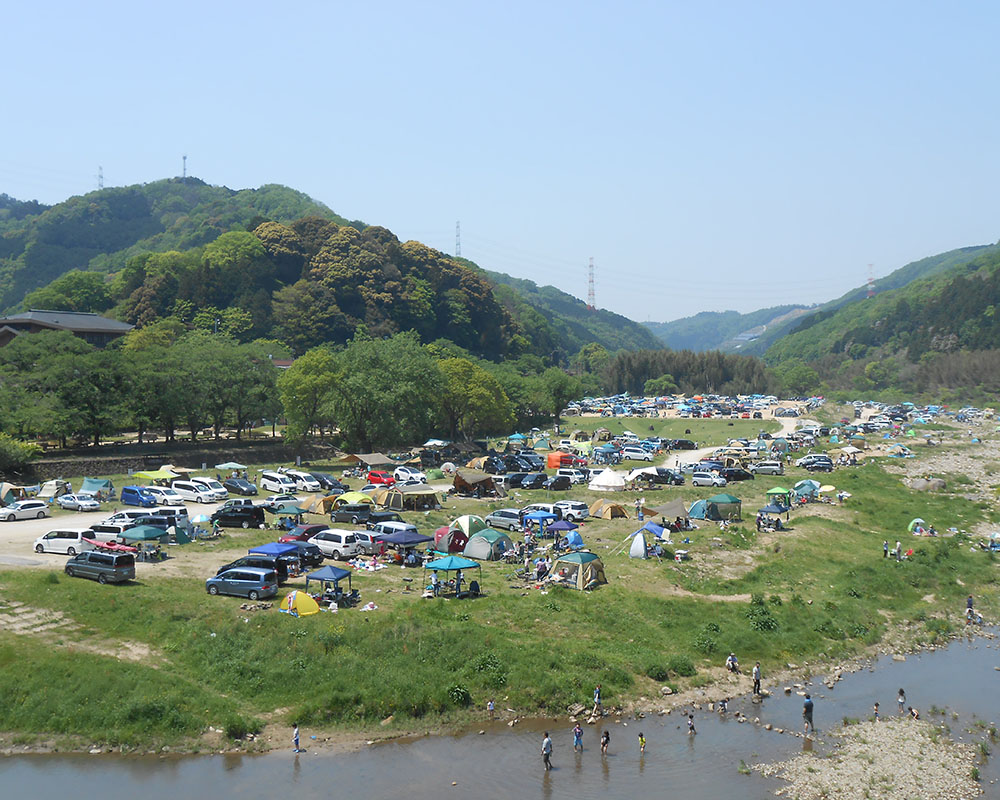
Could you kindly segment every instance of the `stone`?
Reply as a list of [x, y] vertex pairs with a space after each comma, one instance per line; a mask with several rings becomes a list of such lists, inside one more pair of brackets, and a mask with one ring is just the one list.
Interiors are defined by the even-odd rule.
[[485, 735], [486, 731], [484, 730], [479, 730], [478, 735]]
[[663, 686], [661, 689], [661, 694], [664, 695], [672, 695], [673, 691], [671, 687], [667, 686]]
[[790, 694], [793, 688], [789, 686], [785, 686], [783, 690], [785, 694]]
[[892, 656], [892, 660], [898, 662], [905, 662], [906, 660], [906, 656], [901, 654], [895, 654]]
[[771, 731], [773, 728], [772, 724], [770, 723], [768, 723], [764, 725], [765, 730]]
[[90, 754], [101, 754], [103, 751], [99, 748], [94, 748], [89, 751]]

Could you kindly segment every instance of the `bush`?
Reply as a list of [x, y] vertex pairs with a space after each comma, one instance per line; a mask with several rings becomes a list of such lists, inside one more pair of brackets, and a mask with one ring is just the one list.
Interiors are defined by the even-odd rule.
[[460, 707], [468, 707], [471, 703], [472, 699], [471, 694], [468, 689], [463, 686], [457, 684], [452, 686], [448, 690], [448, 697], [454, 704]]
[[646, 667], [645, 674], [656, 682], [665, 682], [669, 677], [669, 670], [661, 664], [652, 664]]
[[260, 722], [256, 719], [244, 717], [240, 715], [232, 715], [225, 721], [224, 730], [227, 737], [234, 740], [243, 739], [249, 734], [255, 734], [259, 732], [261, 728]]
[[37, 444], [24, 442], [16, 439], [5, 433], [0, 432], [0, 471], [16, 471], [24, 468], [31, 461], [37, 458], [41, 453], [41, 448]]
[[696, 675], [697, 671], [692, 661], [687, 656], [681, 655], [674, 655], [670, 660], [667, 665], [669, 671], [681, 677], [691, 677]]

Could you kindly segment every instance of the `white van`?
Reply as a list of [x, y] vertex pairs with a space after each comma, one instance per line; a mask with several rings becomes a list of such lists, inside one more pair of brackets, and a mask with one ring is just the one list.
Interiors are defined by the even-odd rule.
[[576, 468], [558, 468], [556, 471], [556, 476], [564, 476], [569, 478], [571, 484], [584, 483], [588, 480], [586, 475], [580, 470]]
[[90, 529], [61, 529], [51, 531], [40, 537], [34, 542], [34, 549], [36, 553], [56, 552], [71, 555], [75, 555], [80, 552], [95, 549], [94, 545], [85, 540], [94, 538], [94, 532]]
[[335, 529], [326, 529], [319, 532], [310, 538], [309, 542], [317, 545], [325, 557], [337, 560], [347, 559], [359, 554], [361, 549], [353, 532]]
[[299, 470], [286, 470], [284, 474], [293, 480], [296, 489], [305, 492], [318, 492], [322, 491], [322, 487], [318, 480], [310, 474]]
[[176, 527], [182, 530], [187, 531], [191, 530], [192, 526], [186, 506], [163, 506], [150, 509], [147, 509], [147, 516], [161, 516], [170, 519]]
[[284, 474], [273, 471], [266, 470], [261, 472], [259, 483], [260, 491], [269, 491], [279, 494], [286, 493], [293, 494], [297, 488], [295, 480]]
[[152, 495], [161, 506], [179, 506], [183, 507], [184, 503], [183, 499], [176, 491], [169, 487], [157, 486], [154, 485], [142, 487]]
[[194, 483], [204, 487], [210, 492], [213, 501], [222, 501], [228, 498], [228, 492], [219, 481], [208, 477], [195, 477], [190, 480]]
[[179, 495], [186, 501], [205, 503], [210, 503], [215, 502], [215, 496], [208, 486], [190, 480], [174, 480], [171, 485], [175, 492]]

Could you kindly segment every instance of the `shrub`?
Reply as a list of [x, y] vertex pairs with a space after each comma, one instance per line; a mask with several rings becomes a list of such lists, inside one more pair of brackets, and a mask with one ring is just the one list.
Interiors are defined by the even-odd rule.
[[667, 665], [669, 671], [683, 677], [691, 677], [696, 675], [697, 671], [692, 661], [687, 656], [681, 655], [672, 656]]
[[454, 704], [460, 707], [468, 707], [471, 703], [472, 699], [471, 694], [468, 689], [463, 686], [457, 684], [452, 686], [448, 690], [448, 697]]
[[47, 573], [43, 581], [48, 584], [58, 584], [60, 581], [58, 572], [51, 572]]
[[645, 671], [646, 675], [655, 681], [660, 682], [665, 682], [669, 677], [669, 672], [667, 668], [661, 664], [650, 664]]
[[5, 433], [0, 432], [0, 472], [17, 471], [25, 467], [31, 461], [37, 458], [41, 453], [41, 448], [37, 444], [23, 442]]
[[227, 737], [236, 740], [245, 738], [249, 734], [255, 734], [260, 731], [261, 726], [258, 720], [235, 714], [227, 718], [224, 726], [224, 730]]

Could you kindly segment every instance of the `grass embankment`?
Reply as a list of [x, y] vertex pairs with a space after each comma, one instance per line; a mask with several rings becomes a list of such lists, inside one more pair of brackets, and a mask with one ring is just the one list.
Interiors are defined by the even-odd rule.
[[[968, 527], [994, 513], [953, 495], [913, 494], [875, 464], [819, 476], [854, 495], [845, 506], [817, 504], [792, 512], [791, 532], [757, 535], [751, 519], [770, 485], [792, 485], [808, 473], [792, 468], [786, 476], [731, 485], [728, 489], [744, 499], [745, 523], [723, 532], [707, 523], [691, 535], [691, 562], [629, 560], [618, 546], [638, 526], [634, 520], [587, 522], [582, 530], [585, 542], [604, 559], [610, 584], [590, 594], [558, 589], [543, 594], [511, 578], [511, 566], [484, 564], [482, 582], [488, 596], [474, 601], [426, 600], [404, 590], [403, 577], [421, 578], [420, 571], [395, 568], [355, 576], [355, 586], [380, 609], [371, 613], [350, 610], [298, 620], [272, 611], [242, 612], [236, 598], [209, 598], [204, 591], [204, 545], [170, 549], [179, 563], [192, 558], [191, 577], [165, 577], [146, 572], [133, 586], [105, 587], [42, 570], [0, 572], [0, 600], [26, 602], [33, 611], [60, 611], [80, 626], [63, 634], [21, 635], [0, 631], [0, 729], [47, 738], [139, 746], [181, 742], [197, 748], [199, 735], [211, 724], [237, 734], [271, 720], [345, 732], [414, 730], [471, 719], [492, 696], [499, 706], [530, 714], [560, 714], [572, 702], [586, 702], [595, 683], [602, 682], [607, 706], [657, 693], [664, 682], [678, 689], [703, 685], [719, 675], [725, 655], [734, 650], [746, 664], [761, 660], [766, 677], [790, 660], [842, 659], [890, 638], [906, 623], [912, 640], [937, 641], [962, 624], [963, 598], [972, 592], [989, 618], [995, 618], [996, 563], [986, 554], [972, 551], [963, 538], [917, 539], [904, 532], [909, 519], [920, 515], [940, 529]], [[450, 499], [442, 512], [405, 515], [426, 531], [461, 513], [484, 513], [505, 503]], [[151, 652], [133, 664], [80, 649], [108, 641], [143, 642]], [[260, 532], [237, 532], [213, 545], [219, 565], [270, 535]], [[687, 486], [644, 493], [651, 505], [678, 496], [690, 501], [718, 491]], [[915, 548], [914, 558], [901, 563], [881, 558], [883, 538]], [[597, 498], [583, 488], [552, 497]], [[545, 498], [545, 492], [521, 492], [521, 502]], [[631, 492], [619, 497], [631, 511]]]

